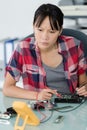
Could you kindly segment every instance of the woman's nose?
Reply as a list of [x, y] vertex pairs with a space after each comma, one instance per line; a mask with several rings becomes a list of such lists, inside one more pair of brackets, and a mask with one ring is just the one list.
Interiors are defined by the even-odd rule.
[[43, 32], [43, 35], [42, 36], [43, 40], [48, 40], [48, 33], [47, 32]]

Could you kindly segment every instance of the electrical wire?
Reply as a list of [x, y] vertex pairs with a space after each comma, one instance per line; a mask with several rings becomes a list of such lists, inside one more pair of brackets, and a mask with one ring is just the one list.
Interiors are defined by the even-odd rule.
[[43, 123], [44, 123], [51, 119], [52, 115], [53, 115], [53, 111], [50, 111], [50, 116], [46, 119], [40, 122]]
[[46, 114], [41, 111], [40, 112], [40, 107], [43, 107], [45, 110], [46, 106], [44, 105], [48, 105], [49, 102], [39, 102], [38, 99], [38, 93], [37, 93], [36, 97], [37, 105], [37, 109], [36, 107], [37, 111], [44, 117], [41, 119], [40, 118], [40, 123], [44, 123], [48, 121], [52, 116], [53, 115], [53, 111], [50, 111], [50, 114], [48, 118], [47, 118]]

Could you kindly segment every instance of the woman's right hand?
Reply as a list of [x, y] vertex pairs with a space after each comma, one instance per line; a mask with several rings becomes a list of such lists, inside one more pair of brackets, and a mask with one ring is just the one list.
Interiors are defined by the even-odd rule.
[[48, 88], [46, 89], [44, 89], [40, 92], [38, 92], [37, 100], [50, 100], [53, 94], [57, 95], [57, 90], [53, 90]]

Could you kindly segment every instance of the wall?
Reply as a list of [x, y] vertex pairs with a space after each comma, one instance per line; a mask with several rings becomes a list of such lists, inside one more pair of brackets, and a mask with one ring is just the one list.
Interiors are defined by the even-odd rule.
[[[4, 38], [11, 37], [11, 38], [16, 37], [20, 37], [25, 36], [32, 32], [32, 23], [34, 12], [40, 4], [45, 3], [49, 3], [49, 0], [0, 0], [0, 40]], [[50, 0], [50, 4], [51, 3], [58, 5], [58, 0]]]

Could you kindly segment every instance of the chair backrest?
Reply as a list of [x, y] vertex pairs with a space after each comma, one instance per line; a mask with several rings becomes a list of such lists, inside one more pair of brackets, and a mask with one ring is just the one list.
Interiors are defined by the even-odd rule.
[[87, 57], [87, 35], [84, 33], [80, 31], [72, 29], [64, 28], [62, 34], [68, 36], [72, 36], [79, 40], [83, 43], [84, 52], [86, 59]]
[[[67, 28], [64, 28], [62, 32], [62, 35], [70, 36], [74, 37], [79, 40], [83, 43], [84, 52], [86, 59], [87, 57], [87, 35], [84, 33], [78, 30], [71, 29]], [[23, 39], [22, 40], [26, 39], [26, 38], [34, 36], [33, 32], [32, 34], [31, 34]]]

